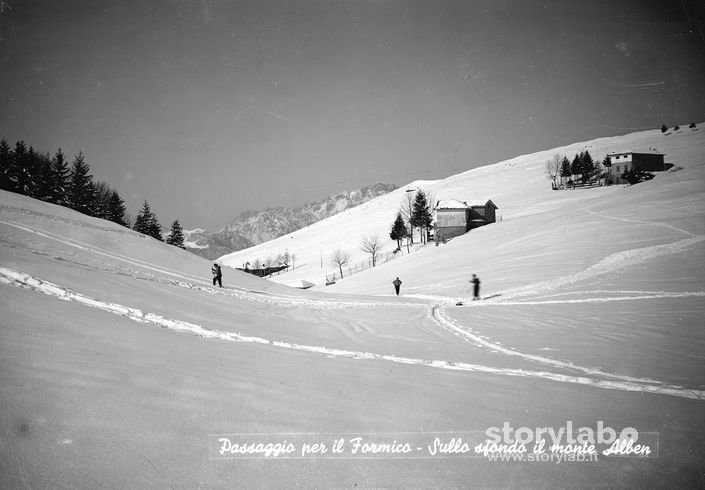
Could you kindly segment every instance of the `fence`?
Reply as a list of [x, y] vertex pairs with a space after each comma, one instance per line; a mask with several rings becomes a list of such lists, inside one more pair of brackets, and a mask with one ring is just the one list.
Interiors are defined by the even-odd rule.
[[[377, 266], [388, 262], [402, 256], [417, 252], [424, 244], [416, 243], [409, 246], [409, 251], [407, 252], [407, 247], [403, 246], [401, 250], [396, 253], [392, 252], [383, 252], [376, 255], [375, 264]], [[348, 277], [352, 275], [373, 268], [373, 263], [371, 255], [366, 259], [355, 264], [349, 264], [343, 267], [344, 277]], [[335, 271], [330, 274], [326, 274], [326, 284], [332, 284], [339, 280], [340, 271]]]

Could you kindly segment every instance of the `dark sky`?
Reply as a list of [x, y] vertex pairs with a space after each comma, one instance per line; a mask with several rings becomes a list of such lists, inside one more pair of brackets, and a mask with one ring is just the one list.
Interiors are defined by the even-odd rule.
[[146, 198], [166, 229], [175, 218], [186, 227], [220, 228], [242, 211], [280, 205], [294, 205], [379, 181], [401, 185], [417, 179], [435, 179], [518, 155], [593, 138], [670, 125], [705, 121], [705, 8], [701, 0], [654, 1], [642, 0], [487, 0], [291, 0], [206, 0], [200, 1], [0, 0], [0, 132], [11, 144], [20, 139], [42, 151], [84, 152], [96, 180], [105, 180], [122, 194], [133, 216]]

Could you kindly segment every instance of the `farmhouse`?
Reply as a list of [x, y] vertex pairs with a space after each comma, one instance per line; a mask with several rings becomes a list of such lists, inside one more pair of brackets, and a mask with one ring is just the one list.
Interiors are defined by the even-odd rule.
[[452, 200], [441, 200], [436, 203], [435, 210], [435, 237], [436, 241], [446, 240], [461, 235], [474, 228], [495, 222], [496, 218], [495, 211], [497, 207], [490, 199], [484, 205], [468, 205], [466, 201]]
[[611, 176], [611, 181], [617, 184], [622, 183], [621, 173], [635, 168], [646, 171], [662, 171], [666, 170], [666, 166], [664, 162], [664, 154], [653, 152], [638, 152], [627, 151], [623, 152], [616, 152], [608, 154], [610, 164], [606, 166], [607, 171]]
[[287, 263], [282, 265], [272, 266], [263, 266], [259, 268], [251, 268], [247, 265], [243, 268], [236, 268], [237, 270], [261, 277], [266, 277], [274, 273], [278, 273], [283, 270], [288, 270], [289, 265], [288, 267]]

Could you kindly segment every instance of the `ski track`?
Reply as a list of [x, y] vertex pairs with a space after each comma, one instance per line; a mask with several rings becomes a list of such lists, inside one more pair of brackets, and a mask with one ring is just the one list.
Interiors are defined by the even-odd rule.
[[[683, 398], [705, 400], [705, 390], [686, 389], [679, 386], [659, 384], [654, 382], [625, 377], [619, 377], [592, 369], [591, 374], [615, 378], [608, 380], [591, 377], [566, 375], [544, 371], [490, 367], [482, 365], [441, 360], [430, 360], [316, 346], [271, 340], [262, 337], [244, 336], [236, 333], [211, 330], [197, 324], [166, 318], [160, 315], [121, 305], [97, 300], [50, 282], [6, 268], [0, 268], [0, 283], [45, 294], [66, 301], [70, 301], [118, 315], [137, 322], [151, 324], [177, 332], [193, 334], [203, 338], [233, 342], [267, 345], [279, 348], [307, 352], [337, 358], [383, 361], [441, 369], [540, 379], [623, 391], [669, 395]], [[502, 353], [520, 354], [503, 347], [485, 341], [474, 335], [475, 340], [498, 349]], [[458, 330], [453, 324], [438, 313], [438, 307], [433, 307], [434, 317], [446, 325]], [[576, 368], [571, 363], [563, 363], [565, 367]], [[555, 367], [560, 361], [549, 360]], [[545, 360], [539, 356], [531, 356]]]
[[404, 303], [364, 301], [363, 300], [351, 301], [330, 300], [326, 299], [290, 297], [281, 295], [276, 296], [264, 291], [258, 291], [232, 286], [225, 288], [216, 288], [202, 278], [171, 269], [157, 267], [150, 263], [104, 250], [83, 242], [27, 227], [17, 223], [0, 220], [0, 223], [17, 228], [24, 231], [57, 241], [66, 245], [121, 261], [136, 266], [159, 273], [174, 277], [176, 279], [165, 279], [147, 276], [139, 271], [130, 270], [134, 278], [141, 279], [154, 280], [158, 282], [207, 292], [211, 294], [222, 294], [244, 300], [265, 303], [274, 303], [281, 306], [320, 308], [329, 308], [333, 307], [346, 308], [373, 307], [426, 307], [426, 305], [415, 303]]
[[696, 237], [699, 236], [688, 231], [666, 223], [654, 222], [647, 221], [606, 215], [593, 211], [589, 209], [585, 209], [586, 212], [602, 219], [609, 219], [622, 222], [632, 223], [663, 227], [692, 237]]
[[511, 356], [519, 357], [524, 359], [559, 368], [582, 372], [589, 375], [610, 378], [630, 382], [652, 384], [661, 384], [656, 380], [645, 378], [638, 378], [626, 376], [605, 372], [595, 368], [584, 367], [573, 363], [517, 351], [512, 348], [507, 348], [496, 342], [492, 342], [483, 337], [472, 332], [456, 324], [456, 322], [448, 318], [444, 313], [444, 307], [433, 306], [433, 316], [441, 326], [469, 340], [477, 345]]
[[638, 295], [607, 297], [588, 298], [559, 300], [534, 300], [518, 301], [480, 302], [472, 306], [501, 306], [524, 305], [566, 304], [597, 303], [638, 300], [675, 298], [694, 297], [705, 297], [705, 292], [693, 291], [695, 292], [663, 293], [659, 293]]
[[[447, 361], [433, 361], [288, 343], [256, 337], [246, 337], [234, 333], [213, 331], [198, 325], [163, 318], [159, 315], [93, 299], [62, 287], [6, 268], [0, 268], [0, 283], [31, 289], [62, 299], [74, 301], [127, 317], [133, 320], [155, 324], [175, 331], [190, 332], [205, 338], [264, 344], [340, 357], [359, 359], [379, 359], [402, 363], [519, 376], [540, 377], [546, 379], [621, 390], [659, 393], [705, 400], [705, 391], [685, 389], [679, 386], [665, 385], [656, 380], [618, 375], [564, 361], [520, 352], [488, 340], [457, 324], [446, 316], [445, 309], [462, 298], [427, 295], [408, 295], [416, 298], [430, 301], [435, 304], [381, 302], [358, 300], [346, 301], [282, 296], [243, 288], [223, 289], [213, 287], [201, 278], [170, 269], [157, 267], [150, 263], [104, 250], [79, 241], [27, 227], [17, 223], [0, 220], [4, 224], [87, 251], [115, 259], [175, 278], [169, 279], [139, 276], [139, 271], [132, 271], [134, 278], [154, 280], [158, 282], [202, 291], [212, 294], [224, 294], [244, 300], [275, 304], [279, 306], [302, 307], [320, 309], [374, 307], [422, 307], [427, 309], [429, 318], [443, 328], [466, 340], [495, 352], [558, 368], [581, 372], [594, 377], [609, 378], [605, 380], [538, 371], [498, 368]], [[617, 293], [631, 296], [532, 301], [511, 299], [528, 296], [541, 297], [541, 292], [546, 292], [667, 254], [677, 253], [703, 241], [705, 236], [696, 236], [679, 229], [692, 237], [672, 243], [622, 251], [609, 256], [585, 270], [575, 274], [502, 292], [499, 300], [489, 300], [467, 304], [475, 306], [526, 305], [566, 303], [577, 303], [705, 296], [705, 292], [682, 292], [678, 293], [638, 291], [589, 291], [588, 293]], [[579, 293], [565, 292], [552, 295], [557, 296]]]
[[[529, 296], [534, 297], [553, 290], [565, 287], [625, 268], [640, 264], [661, 256], [679, 253], [691, 248], [705, 241], [705, 236], [700, 235], [670, 243], [627, 250], [614, 253], [608, 256], [584, 270], [580, 272], [533, 284], [519, 287], [501, 292], [501, 299], [487, 304], [497, 305], [502, 304], [509, 304], [506, 300]], [[591, 298], [584, 301], [592, 301]]]

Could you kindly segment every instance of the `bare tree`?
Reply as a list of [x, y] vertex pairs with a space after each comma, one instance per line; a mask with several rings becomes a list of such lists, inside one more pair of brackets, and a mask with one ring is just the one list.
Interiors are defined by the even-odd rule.
[[399, 211], [401, 214], [406, 224], [408, 230], [407, 241], [407, 249], [409, 241], [413, 244], [413, 227], [411, 224], [415, 194], [415, 190], [407, 189], [407, 190], [402, 200]]
[[547, 177], [551, 179], [553, 183], [553, 187], [556, 188], [557, 186], [557, 178], [559, 174], [561, 167], [561, 157], [559, 154], [555, 154], [550, 160], [546, 161], [545, 170]]
[[367, 235], [362, 238], [360, 245], [360, 249], [364, 252], [369, 253], [372, 257], [372, 267], [376, 267], [376, 259], [377, 255], [382, 247], [382, 244], [378, 235]]
[[340, 249], [335, 249], [330, 257], [330, 261], [331, 265], [335, 265], [339, 268], [341, 279], [343, 278], [343, 274], [342, 267], [349, 263], [350, 257], [349, 253]]

